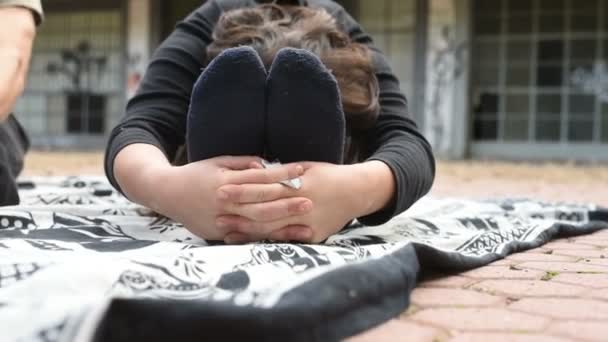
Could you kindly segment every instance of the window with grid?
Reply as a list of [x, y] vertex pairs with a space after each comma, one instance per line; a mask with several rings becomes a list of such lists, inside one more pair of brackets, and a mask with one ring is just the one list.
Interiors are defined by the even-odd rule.
[[556, 143], [608, 143], [608, 96], [602, 93], [608, 93], [608, 70], [605, 66], [608, 55], [608, 0], [474, 0], [473, 5], [473, 89], [474, 121], [473, 138], [477, 141], [490, 141]]
[[338, 2], [343, 5], [345, 9], [357, 19], [365, 31], [373, 37], [375, 45], [387, 56], [395, 73], [400, 81], [401, 87], [411, 103], [410, 108], [414, 108], [414, 97], [415, 33], [416, 11], [416, 0], [343, 0]]
[[[62, 136], [66, 134], [78, 134], [101, 135], [108, 131], [110, 115], [121, 112], [124, 100], [124, 57], [123, 16], [120, 8], [116, 9], [93, 9], [89, 10], [67, 9], [59, 11], [47, 11], [44, 24], [39, 28], [33, 50], [26, 90], [15, 107], [15, 112], [30, 135], [43, 137]], [[79, 50], [79, 46], [86, 46], [86, 60]], [[68, 54], [80, 57], [66, 60]], [[77, 68], [77, 63], [83, 63], [83, 68]]]

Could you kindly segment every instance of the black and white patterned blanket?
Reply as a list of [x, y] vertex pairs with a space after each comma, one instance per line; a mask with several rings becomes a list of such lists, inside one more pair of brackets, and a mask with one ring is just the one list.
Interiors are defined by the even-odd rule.
[[242, 246], [211, 245], [191, 234], [180, 225], [155, 215], [117, 195], [102, 178], [37, 178], [21, 181], [21, 206], [0, 208], [0, 341], [137, 341], [235, 340], [320, 341], [337, 340], [360, 332], [400, 314], [408, 306], [409, 296], [421, 271], [456, 271], [478, 267], [516, 251], [535, 247], [557, 236], [583, 234], [608, 227], [608, 212], [591, 205], [554, 204], [522, 200], [477, 201], [424, 198], [406, 213], [379, 227], [352, 226], [321, 245], [275, 244], [253, 244]]

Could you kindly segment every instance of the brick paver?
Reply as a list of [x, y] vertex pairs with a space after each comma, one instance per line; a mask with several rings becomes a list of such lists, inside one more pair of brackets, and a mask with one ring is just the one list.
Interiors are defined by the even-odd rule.
[[543, 248], [553, 250], [570, 250], [589, 249], [593, 250], [598, 248], [596, 246], [585, 244], [574, 243], [573, 238], [568, 240], [562, 240], [550, 242], [544, 245], [543, 244]]
[[608, 288], [601, 288], [603, 289], [599, 289], [589, 292], [587, 295], [587, 297], [597, 299], [602, 299], [608, 302]]
[[515, 266], [488, 266], [463, 273], [462, 275], [467, 277], [479, 279], [538, 279], [543, 276], [544, 272], [539, 270], [528, 269]]
[[463, 334], [460, 334], [449, 340], [449, 342], [525, 342], [573, 342], [574, 340], [567, 338], [563, 338], [549, 335], [529, 334], [509, 333], [511, 334], [499, 333], [467, 333]]
[[605, 342], [608, 338], [608, 321], [589, 322], [575, 321], [556, 321], [549, 327], [548, 331], [555, 334], [563, 336], [568, 336], [572, 338], [581, 339], [588, 341], [592, 341]]
[[509, 305], [509, 309], [524, 312], [541, 316], [559, 319], [586, 320], [590, 320], [594, 319], [601, 320], [608, 320], [608, 302], [590, 299], [546, 298], [524, 298]]
[[608, 274], [600, 274], [562, 273], [554, 276], [551, 280], [552, 282], [556, 282], [583, 286], [591, 288], [596, 288], [598, 289], [605, 288], [608, 293]]
[[512, 262], [506, 259], [501, 259], [496, 261], [486, 266], [509, 266], [513, 264]]
[[551, 262], [575, 262], [580, 258], [561, 254], [533, 253], [529, 252], [527, 253], [518, 253], [511, 255], [506, 258], [508, 260], [513, 264], [518, 264], [514, 261], [528, 261]]
[[597, 265], [589, 263], [581, 262], [572, 262], [568, 263], [564, 262], [524, 262], [516, 266], [524, 269], [543, 270], [541, 271], [558, 272], [587, 273], [608, 273], [608, 267], [601, 265]]
[[577, 242], [581, 244], [589, 245], [593, 246], [597, 248], [604, 248], [604, 249], [608, 247], [608, 237], [604, 237], [600, 238], [593, 239], [587, 238], [582, 238], [576, 239]]
[[580, 258], [608, 258], [608, 250], [592, 249], [574, 249], [572, 250], [557, 250], [553, 253], [557, 256], [558, 255], [577, 257]]
[[510, 341], [517, 342], [608, 341], [608, 255], [608, 250], [604, 244], [608, 237], [608, 231], [602, 231], [591, 235], [558, 240], [530, 251], [509, 256], [497, 263], [460, 274], [424, 280], [412, 295], [412, 308], [400, 320], [411, 325], [405, 326], [392, 325], [382, 336], [380, 328], [374, 334], [366, 334], [367, 341], [424, 341], [441, 342]]
[[418, 288], [413, 291], [411, 299], [412, 303], [420, 307], [443, 306], [490, 306], [494, 305], [497, 306], [506, 302], [506, 298], [492, 295], [471, 290], [457, 289], [425, 288]]
[[608, 258], [604, 257], [606, 258], [590, 258], [583, 261], [593, 265], [598, 265], [605, 266], [606, 272], [608, 272]]
[[504, 294], [514, 296], [518, 298], [529, 296], [543, 296], [570, 297], [580, 295], [589, 291], [584, 287], [573, 285], [554, 283], [542, 280], [528, 280], [506, 279], [502, 279], [500, 280], [487, 280], [474, 285], [474, 289], [490, 293]]
[[447, 276], [431, 280], [427, 280], [420, 283], [420, 287], [440, 287], [455, 288], [459, 288], [464, 287], [473, 283], [477, 281], [476, 280], [469, 278], [461, 276]]
[[549, 318], [527, 313], [511, 311], [499, 308], [432, 308], [419, 311], [410, 316], [413, 320], [419, 322], [447, 328], [452, 330], [471, 331], [498, 331], [509, 332], [513, 331], [522, 332], [540, 332], [546, 329], [551, 320]]
[[447, 338], [448, 334], [440, 329], [423, 325], [418, 323], [399, 320], [392, 320], [376, 328], [357, 336], [346, 340], [348, 342], [366, 342], [389, 341], [411, 341], [432, 342], [436, 342], [444, 340]]

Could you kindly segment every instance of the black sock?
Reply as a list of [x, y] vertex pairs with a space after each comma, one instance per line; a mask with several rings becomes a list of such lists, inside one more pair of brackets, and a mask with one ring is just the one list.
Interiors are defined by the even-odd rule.
[[302, 161], [316, 161], [334, 163], [342, 163], [345, 134], [345, 122], [338, 85], [334, 77], [325, 67], [316, 55], [304, 50], [289, 48], [285, 48], [279, 51], [270, 69], [267, 84], [268, 101], [267, 106], [266, 140], [268, 157], [278, 160], [283, 163]]
[[250, 47], [238, 47], [225, 50], [208, 65], [195, 84], [192, 92], [187, 124], [187, 138], [188, 158], [189, 162], [197, 161], [225, 155], [241, 155], [262, 156], [264, 149], [265, 103], [266, 70], [258, 54]]

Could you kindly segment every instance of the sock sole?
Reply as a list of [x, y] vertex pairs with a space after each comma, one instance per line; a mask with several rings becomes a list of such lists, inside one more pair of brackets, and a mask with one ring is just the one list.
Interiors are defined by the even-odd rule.
[[305, 50], [289, 48], [284, 48], [277, 54], [269, 72], [267, 87], [268, 98], [267, 107], [267, 126], [266, 130], [267, 148], [270, 155], [284, 163], [303, 161], [314, 161], [334, 163], [341, 163], [343, 158], [345, 127], [345, 122], [338, 85], [336, 80], [321, 62], [317, 56]]
[[266, 104], [266, 92], [265, 87], [267, 75], [266, 70], [258, 54], [250, 47], [238, 47], [225, 50], [208, 65], [198, 79], [193, 88], [187, 122], [187, 131], [186, 136], [188, 151], [188, 158], [190, 162], [228, 155], [241, 155], [262, 156], [264, 151]]

